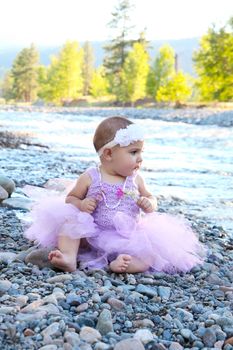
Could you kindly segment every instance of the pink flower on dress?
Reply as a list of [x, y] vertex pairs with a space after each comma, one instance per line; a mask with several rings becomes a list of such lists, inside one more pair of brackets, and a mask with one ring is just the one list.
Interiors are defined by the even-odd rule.
[[121, 199], [124, 195], [124, 191], [120, 188], [118, 188], [116, 194], [119, 199]]
[[118, 199], [120, 199], [124, 196], [126, 196], [130, 197], [134, 200], [136, 201], [139, 197], [139, 196], [136, 191], [124, 191], [120, 188], [118, 188], [116, 194]]

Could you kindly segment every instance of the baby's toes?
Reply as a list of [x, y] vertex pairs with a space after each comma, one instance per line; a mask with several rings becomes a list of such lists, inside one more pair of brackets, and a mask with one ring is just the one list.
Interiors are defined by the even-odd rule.
[[131, 258], [126, 258], [128, 259], [124, 259], [124, 265], [128, 266], [131, 261]]
[[55, 257], [60, 257], [61, 256], [61, 252], [58, 250], [54, 250], [56, 251], [51, 251], [48, 256], [50, 260]]

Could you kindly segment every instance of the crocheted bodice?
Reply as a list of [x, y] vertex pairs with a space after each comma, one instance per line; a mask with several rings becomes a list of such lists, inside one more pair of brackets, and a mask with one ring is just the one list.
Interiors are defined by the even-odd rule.
[[92, 215], [96, 224], [104, 229], [113, 228], [113, 218], [117, 212], [122, 212], [134, 218], [139, 214], [140, 210], [136, 203], [136, 198], [139, 194], [137, 186], [134, 181], [135, 179], [135, 175], [127, 177], [124, 184], [123, 183], [117, 184], [111, 184], [102, 182], [100, 172], [97, 167], [92, 167], [86, 171], [92, 179], [92, 182], [89, 188], [86, 196], [94, 198], [98, 200], [98, 204], [95, 210]]

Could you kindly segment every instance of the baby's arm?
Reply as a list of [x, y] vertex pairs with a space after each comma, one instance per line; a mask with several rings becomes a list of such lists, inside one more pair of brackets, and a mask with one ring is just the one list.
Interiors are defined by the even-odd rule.
[[91, 214], [95, 209], [97, 205], [97, 203], [96, 199], [92, 198], [87, 198], [85, 197], [89, 187], [91, 183], [91, 179], [89, 175], [86, 173], [82, 173], [84, 174], [81, 174], [76, 183], [74, 187], [68, 194], [66, 198], [66, 203], [70, 203], [76, 207], [80, 210]]
[[150, 213], [156, 210], [157, 208], [157, 201], [155, 197], [150, 193], [146, 187], [146, 185], [142, 177], [138, 174], [136, 178], [136, 182], [138, 186], [139, 194], [140, 192], [140, 197], [137, 202], [137, 205], [146, 213]]

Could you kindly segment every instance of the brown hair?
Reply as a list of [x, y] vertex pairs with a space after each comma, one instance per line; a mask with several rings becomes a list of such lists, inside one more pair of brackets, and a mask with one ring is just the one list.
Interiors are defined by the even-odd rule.
[[134, 123], [123, 117], [117, 116], [113, 116], [115, 117], [110, 117], [102, 121], [98, 126], [96, 130], [93, 138], [93, 142], [96, 152], [98, 152], [100, 148], [104, 146], [106, 144], [114, 139], [116, 132], [120, 129], [125, 129], [129, 125]]

